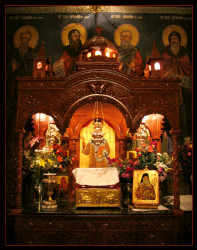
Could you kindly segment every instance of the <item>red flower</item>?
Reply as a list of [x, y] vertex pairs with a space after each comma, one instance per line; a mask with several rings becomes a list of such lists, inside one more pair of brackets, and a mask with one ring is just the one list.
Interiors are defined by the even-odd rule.
[[151, 152], [152, 154], [153, 150], [152, 146], [149, 146], [148, 148], [148, 152]]
[[129, 174], [127, 173], [123, 173], [121, 174], [122, 178], [129, 178]]
[[157, 145], [157, 142], [156, 141], [152, 141], [150, 144], [150, 145], [155, 147], [156, 149]]
[[61, 162], [63, 161], [63, 157], [59, 156], [58, 155], [57, 159], [60, 163]]
[[54, 146], [53, 144], [53, 149], [57, 149], [61, 147], [60, 145], [56, 144]]
[[132, 168], [128, 166], [127, 165], [126, 172], [127, 173], [129, 173], [133, 171], [133, 168]]
[[62, 155], [63, 157], [67, 157], [67, 152], [63, 152]]
[[135, 149], [136, 152], [140, 152], [140, 149], [138, 148]]
[[63, 151], [62, 148], [58, 148], [60, 149], [57, 149], [56, 154], [60, 154], [64, 152]]

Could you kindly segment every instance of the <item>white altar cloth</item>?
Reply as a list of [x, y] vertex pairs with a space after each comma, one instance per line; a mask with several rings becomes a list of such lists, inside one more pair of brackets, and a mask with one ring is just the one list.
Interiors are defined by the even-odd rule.
[[111, 167], [107, 168], [77, 168], [72, 171], [74, 176], [76, 180], [76, 183], [80, 185], [100, 186], [113, 185], [117, 184], [119, 181], [119, 174], [118, 170], [114, 167]]

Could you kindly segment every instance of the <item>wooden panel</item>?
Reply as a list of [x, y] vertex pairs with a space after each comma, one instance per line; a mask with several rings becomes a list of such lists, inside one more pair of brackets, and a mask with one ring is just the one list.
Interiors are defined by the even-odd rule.
[[27, 245], [152, 245], [157, 244], [162, 245], [167, 244], [171, 245], [178, 244], [180, 230], [178, 217], [173, 215], [153, 215], [149, 214], [135, 215], [123, 214], [117, 212], [117, 215], [104, 214], [90, 215], [81, 214], [75, 215], [49, 215], [45, 214], [19, 215], [15, 215], [15, 228], [16, 244]]

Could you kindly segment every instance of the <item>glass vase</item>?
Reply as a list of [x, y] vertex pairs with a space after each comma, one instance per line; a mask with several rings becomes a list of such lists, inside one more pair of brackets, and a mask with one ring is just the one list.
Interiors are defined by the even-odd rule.
[[132, 183], [128, 182], [123, 182], [122, 184], [121, 182], [122, 198], [122, 202], [123, 206], [127, 206], [131, 204], [132, 202]]
[[132, 183], [128, 183], [126, 184], [127, 192], [127, 197], [125, 203], [126, 201], [126, 205], [130, 205], [132, 202]]

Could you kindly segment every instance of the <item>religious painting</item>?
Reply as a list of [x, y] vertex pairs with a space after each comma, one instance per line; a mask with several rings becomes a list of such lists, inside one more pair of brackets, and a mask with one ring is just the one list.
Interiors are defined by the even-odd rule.
[[114, 35], [114, 40], [117, 46], [119, 57], [119, 61], [122, 63], [120, 69], [122, 71], [129, 75], [134, 76], [139, 76], [143, 74], [143, 70], [144, 68], [142, 58], [140, 53], [136, 47], [139, 41], [140, 36], [138, 31], [137, 28], [132, 25], [128, 24], [125, 24], [121, 25], [115, 30]]
[[80, 34], [80, 39], [82, 44], [84, 44], [86, 42], [87, 38], [87, 31], [85, 27], [81, 24], [77, 23], [71, 23], [69, 24], [63, 28], [61, 35], [61, 40], [63, 45], [66, 46], [70, 45], [69, 34], [73, 33], [72, 32], [72, 31], [77, 30]]
[[32, 48], [33, 49], [35, 48], [38, 42], [39, 36], [37, 29], [33, 26], [29, 25], [26, 25], [21, 27], [15, 32], [14, 39], [14, 45], [17, 49], [21, 46], [21, 42], [24, 35], [26, 35], [26, 39], [28, 40], [28, 46]]
[[82, 25], [78, 23], [71, 23], [64, 27], [61, 33], [61, 40], [64, 47], [62, 54], [58, 61], [54, 63], [53, 68], [56, 77], [63, 77], [68, 74], [78, 71], [76, 63], [79, 59], [79, 55], [81, 51], [82, 45], [86, 42], [87, 38], [87, 32], [86, 28]]
[[137, 160], [135, 159], [139, 158], [137, 156], [137, 152], [135, 151], [127, 151], [127, 159]]
[[180, 26], [176, 25], [170, 25], [165, 28], [162, 35], [162, 40], [165, 47], [163, 53], [162, 52], [162, 57], [164, 57], [164, 76], [170, 76], [174, 77], [179, 76], [185, 77], [186, 76], [191, 76], [192, 68], [192, 66], [188, 55], [186, 50], [187, 42], [187, 34], [185, 30]]
[[57, 183], [56, 194], [57, 198], [60, 198], [58, 199], [63, 200], [67, 198], [68, 194], [69, 176], [65, 175], [56, 175], [55, 178]]
[[133, 185], [132, 202], [136, 208], [156, 208], [159, 204], [159, 172], [156, 170], [151, 170], [145, 169], [143, 170], [134, 170], [133, 175]]

